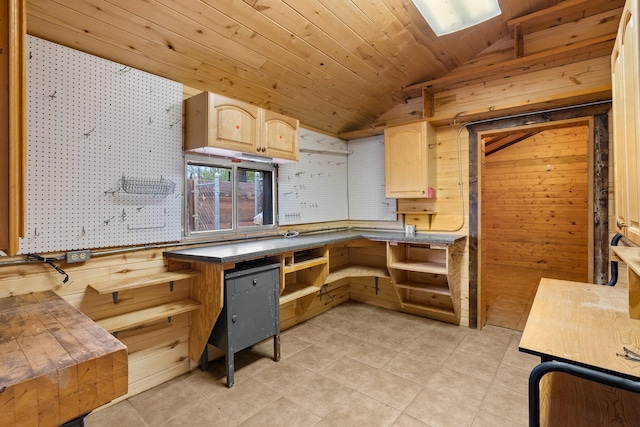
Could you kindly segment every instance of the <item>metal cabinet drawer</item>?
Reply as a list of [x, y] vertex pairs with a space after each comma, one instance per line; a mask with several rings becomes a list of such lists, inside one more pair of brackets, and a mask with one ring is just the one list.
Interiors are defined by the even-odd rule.
[[250, 269], [246, 271], [230, 273], [226, 278], [227, 290], [231, 295], [239, 295], [264, 286], [273, 286], [277, 281], [276, 273], [279, 271], [273, 268], [266, 270], [262, 269], [262, 271], [254, 269]]

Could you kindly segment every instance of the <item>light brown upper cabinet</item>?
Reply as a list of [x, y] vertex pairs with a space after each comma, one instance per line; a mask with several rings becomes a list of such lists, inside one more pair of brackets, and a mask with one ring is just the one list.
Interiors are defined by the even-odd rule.
[[298, 133], [299, 121], [258, 107], [253, 105], [208, 92], [203, 92], [185, 100], [184, 104], [185, 112], [185, 150], [191, 150], [203, 148], [212, 148], [209, 152], [222, 155], [232, 155], [237, 152], [289, 160], [298, 160]]
[[260, 148], [261, 152], [273, 157], [294, 160], [298, 160], [299, 146], [299, 121], [277, 113], [267, 110], [262, 110], [264, 127], [263, 136]]
[[616, 40], [612, 54], [613, 120], [615, 186], [615, 205], [616, 225], [618, 232], [640, 246], [640, 190], [639, 179], [640, 151], [637, 146], [640, 142], [640, 80], [638, 69], [640, 71], [638, 2], [634, 0], [628, 0], [623, 11]]
[[423, 198], [432, 197], [436, 187], [436, 132], [432, 125], [425, 121], [387, 127], [384, 132], [385, 158], [385, 190], [387, 198]]

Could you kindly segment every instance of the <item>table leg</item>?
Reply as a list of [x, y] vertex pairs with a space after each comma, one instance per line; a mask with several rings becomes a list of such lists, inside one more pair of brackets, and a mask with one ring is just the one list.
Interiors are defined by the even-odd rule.
[[280, 343], [280, 336], [279, 334], [274, 336], [274, 356], [273, 360], [277, 362], [278, 361], [279, 361], [281, 356]]

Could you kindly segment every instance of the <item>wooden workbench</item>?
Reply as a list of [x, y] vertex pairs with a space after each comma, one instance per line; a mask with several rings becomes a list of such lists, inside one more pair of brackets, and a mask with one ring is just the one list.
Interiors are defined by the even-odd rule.
[[[635, 382], [640, 381], [640, 361], [632, 361], [618, 355], [624, 353], [623, 347], [640, 352], [640, 320], [630, 319], [628, 312], [628, 290], [626, 286], [620, 285], [614, 287], [542, 278], [520, 342], [520, 350], [539, 356], [544, 360], [558, 361], [599, 373]], [[578, 425], [582, 426], [623, 425], [638, 425], [640, 418], [640, 395], [560, 372], [551, 372], [543, 379], [540, 389], [540, 412], [543, 425]]]
[[117, 397], [128, 393], [128, 360], [126, 347], [110, 334], [53, 292], [48, 291], [0, 299], [0, 426], [56, 426], [82, 416]]

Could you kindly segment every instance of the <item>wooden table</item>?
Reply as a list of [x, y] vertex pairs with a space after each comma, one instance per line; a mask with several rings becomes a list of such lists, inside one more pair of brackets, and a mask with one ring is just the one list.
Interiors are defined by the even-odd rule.
[[55, 426], [84, 416], [94, 409], [126, 393], [128, 389], [128, 359], [126, 346], [71, 305], [51, 291], [37, 293], [0, 299], [0, 426]]
[[[624, 353], [624, 347], [640, 353], [640, 320], [629, 319], [628, 310], [628, 291], [626, 286], [619, 285], [614, 287], [542, 278], [520, 342], [519, 350], [542, 357], [542, 363], [532, 371], [530, 379], [530, 416], [539, 409], [540, 390], [537, 383], [549, 372], [563, 372], [575, 377], [579, 377], [629, 391], [639, 392], [640, 386], [640, 361], [629, 360], [618, 355]], [[576, 402], [583, 406], [585, 402]], [[537, 424], [531, 420], [532, 426]]]

